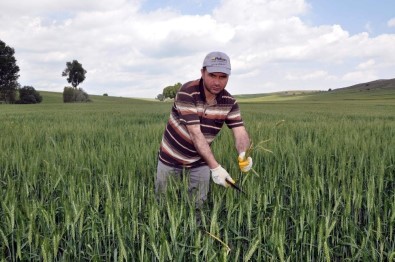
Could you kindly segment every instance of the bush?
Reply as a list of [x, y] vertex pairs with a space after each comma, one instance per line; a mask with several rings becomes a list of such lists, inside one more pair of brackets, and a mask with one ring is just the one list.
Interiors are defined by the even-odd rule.
[[63, 101], [64, 103], [73, 102], [74, 92], [74, 88], [72, 87], [65, 87], [63, 93]]
[[89, 95], [81, 88], [77, 89], [76, 87], [65, 87], [64, 90], [63, 95], [63, 99], [64, 103], [81, 102], [91, 102], [90, 98], [89, 100]]
[[158, 94], [156, 98], [156, 99], [160, 101], [164, 101], [165, 100], [165, 96], [162, 94]]
[[15, 103], [22, 104], [32, 104], [41, 103], [42, 101], [42, 96], [31, 86], [25, 86], [19, 89], [19, 97], [20, 99]]

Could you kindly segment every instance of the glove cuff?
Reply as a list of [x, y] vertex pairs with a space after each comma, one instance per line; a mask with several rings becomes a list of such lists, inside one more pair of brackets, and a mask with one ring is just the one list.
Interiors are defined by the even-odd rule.
[[240, 161], [244, 161], [245, 159], [245, 155], [246, 153], [245, 152], [241, 152], [238, 157], [239, 162]]
[[213, 172], [217, 171], [221, 169], [221, 165], [217, 165], [219, 166], [213, 169], [210, 169], [211, 172]]

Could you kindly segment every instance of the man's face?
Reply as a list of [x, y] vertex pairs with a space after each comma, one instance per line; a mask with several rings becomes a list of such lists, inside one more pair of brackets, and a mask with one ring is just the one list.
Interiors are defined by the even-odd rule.
[[227, 74], [218, 72], [210, 73], [206, 70], [202, 69], [201, 72], [204, 85], [206, 91], [212, 95], [216, 95], [220, 93], [226, 87], [229, 77]]

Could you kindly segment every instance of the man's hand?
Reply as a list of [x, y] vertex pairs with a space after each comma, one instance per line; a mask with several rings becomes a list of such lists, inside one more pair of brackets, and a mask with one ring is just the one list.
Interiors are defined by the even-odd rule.
[[241, 171], [243, 172], [247, 172], [251, 170], [252, 166], [252, 158], [250, 157], [245, 158], [245, 152], [243, 152], [239, 154], [238, 159], [238, 163]]
[[214, 169], [210, 169], [211, 171], [212, 178], [215, 183], [221, 185], [225, 187], [228, 187], [229, 185], [226, 181], [227, 178], [230, 182], [235, 183], [235, 182], [230, 176], [226, 170], [219, 165], [218, 167]]

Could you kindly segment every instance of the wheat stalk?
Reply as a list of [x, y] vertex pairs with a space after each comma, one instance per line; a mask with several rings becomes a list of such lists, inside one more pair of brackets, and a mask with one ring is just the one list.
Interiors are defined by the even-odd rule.
[[231, 250], [229, 246], [220, 239], [214, 235], [209, 232], [204, 230], [205, 234], [206, 233], [213, 238], [219, 242], [226, 248], [227, 254], [228, 255]]

